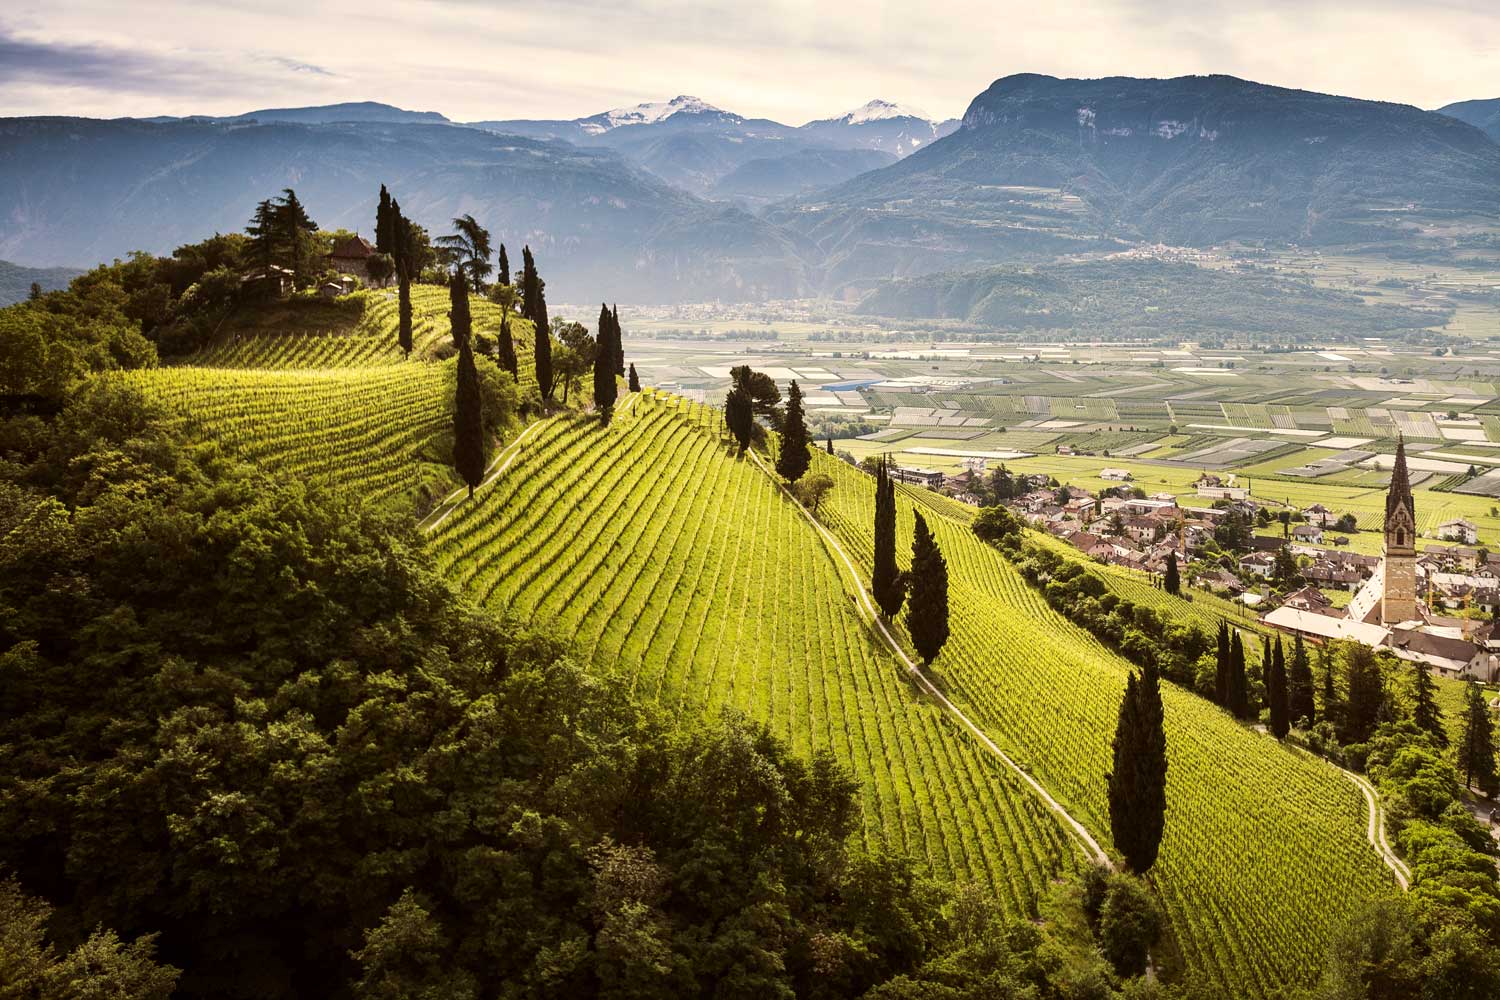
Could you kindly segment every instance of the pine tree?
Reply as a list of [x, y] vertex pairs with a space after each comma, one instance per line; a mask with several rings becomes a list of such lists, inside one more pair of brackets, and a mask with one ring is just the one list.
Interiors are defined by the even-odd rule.
[[612, 318], [608, 310], [601, 306], [601, 311], [596, 339], [593, 370], [593, 392], [595, 405], [604, 424], [608, 424], [611, 420], [618, 393], [615, 366], [616, 356]]
[[375, 230], [376, 238], [376, 249], [378, 253], [395, 255], [397, 251], [391, 212], [392, 206], [392, 201], [386, 186], [382, 184], [380, 189]]
[[907, 604], [907, 624], [914, 646], [924, 663], [931, 663], [939, 653], [949, 637], [948, 571], [940, 549], [921, 514], [915, 514], [915, 528], [910, 575], [910, 595]]
[[1327, 644], [1319, 649], [1319, 665], [1322, 681], [1322, 719], [1337, 728], [1341, 726], [1345, 706], [1338, 691], [1333, 651]]
[[454, 418], [454, 467], [467, 486], [470, 498], [482, 479], [484, 470], [484, 452], [482, 402], [479, 378], [472, 350], [472, 328], [466, 280], [462, 270], [457, 270], [450, 285], [450, 319], [453, 339], [459, 350]]
[[509, 285], [511, 282], [510, 267], [506, 249], [503, 243], [499, 245], [498, 264], [498, 283], [504, 285]]
[[1217, 639], [1215, 686], [1214, 700], [1216, 704], [1227, 709], [1230, 704], [1230, 680], [1232, 664], [1231, 640], [1227, 623], [1221, 619]]
[[1165, 815], [1166, 743], [1160, 688], [1155, 663], [1149, 662], [1138, 683], [1133, 672], [1129, 675], [1119, 711], [1116, 732], [1113, 742], [1113, 768], [1106, 777], [1112, 837], [1130, 869], [1137, 874], [1145, 874], [1155, 863], [1164, 830]]
[[250, 237], [248, 256], [257, 266], [268, 270], [276, 261], [278, 257], [279, 235], [276, 205], [270, 198], [258, 203], [246, 231]]
[[638, 376], [633, 363], [629, 366], [628, 381], [628, 388], [631, 393], [639, 392], [641, 388]]
[[1302, 724], [1310, 728], [1316, 721], [1316, 710], [1314, 702], [1314, 684], [1309, 657], [1302, 637], [1299, 633], [1294, 639], [1291, 658], [1287, 670], [1287, 686], [1290, 720], [1293, 725]]
[[1180, 591], [1180, 578], [1176, 552], [1172, 551], [1168, 555], [1163, 585], [1166, 592], [1173, 595], [1178, 595]]
[[1447, 748], [1449, 741], [1443, 722], [1442, 712], [1436, 701], [1436, 685], [1428, 668], [1419, 661], [1412, 664], [1413, 696], [1412, 722], [1419, 728], [1431, 735], [1438, 745]]
[[896, 508], [894, 484], [889, 475], [888, 460], [883, 456], [877, 466], [874, 517], [874, 561], [872, 573], [872, 589], [876, 602], [887, 619], [893, 619], [901, 607], [906, 595], [906, 578], [899, 570], [896, 561]]
[[294, 283], [299, 285], [310, 276], [312, 247], [311, 238], [318, 228], [317, 224], [309, 217], [293, 189], [286, 188], [276, 208], [277, 226], [283, 246], [287, 254], [287, 266], [292, 270]]
[[1233, 637], [1229, 678], [1228, 707], [1236, 717], [1243, 720], [1249, 719], [1252, 715], [1249, 697], [1249, 689], [1244, 645], [1240, 633], [1236, 631]]
[[792, 380], [789, 390], [788, 400], [781, 430], [781, 445], [776, 464], [776, 472], [789, 482], [796, 482], [807, 470], [810, 464], [808, 432], [805, 425], [802, 401], [803, 395], [796, 380]]
[[1267, 694], [1270, 730], [1279, 739], [1284, 739], [1290, 730], [1290, 717], [1287, 675], [1278, 638], [1276, 655], [1273, 660]]
[[1465, 724], [1458, 752], [1457, 768], [1464, 774], [1465, 786], [1471, 788], [1478, 787], [1485, 796], [1494, 796], [1500, 789], [1500, 779], [1497, 775], [1495, 727], [1486, 704], [1481, 686], [1475, 682], [1467, 682], [1465, 696]]
[[742, 387], [736, 386], [726, 395], [725, 408], [725, 421], [737, 444], [739, 454], [743, 455], [750, 443], [753, 430], [753, 413], [752, 402], [747, 392]]

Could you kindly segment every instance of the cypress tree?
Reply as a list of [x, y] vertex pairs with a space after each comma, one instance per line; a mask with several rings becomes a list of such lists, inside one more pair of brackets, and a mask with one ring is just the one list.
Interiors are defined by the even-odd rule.
[[1230, 633], [1227, 623], [1221, 619], [1217, 640], [1215, 685], [1214, 702], [1222, 707], [1228, 708], [1230, 703], [1230, 680], [1232, 661]]
[[410, 355], [413, 345], [412, 306], [410, 291], [410, 281], [405, 254], [398, 258], [397, 268], [398, 280], [398, 344], [406, 357]]
[[376, 249], [378, 253], [390, 254], [394, 255], [396, 251], [391, 211], [392, 207], [392, 201], [386, 187], [383, 183], [380, 188], [375, 230], [376, 238]]
[[808, 451], [809, 440], [804, 420], [802, 401], [803, 397], [797, 381], [793, 380], [790, 385], [788, 400], [781, 431], [781, 445], [776, 464], [776, 472], [789, 482], [796, 482], [807, 470], [811, 461]]
[[498, 336], [498, 357], [500, 366], [514, 377], [518, 377], [518, 360], [510, 327], [508, 315], [502, 317], [502, 322]]
[[1347, 692], [1340, 736], [1343, 744], [1364, 743], [1374, 731], [1384, 699], [1384, 688], [1379, 665], [1372, 650], [1360, 644], [1349, 644], [1344, 651]]
[[1288, 705], [1291, 723], [1295, 725], [1301, 723], [1310, 728], [1316, 721], [1316, 711], [1314, 701], [1314, 684], [1309, 657], [1302, 637], [1299, 633], [1294, 639], [1292, 653], [1287, 670]]
[[939, 654], [949, 635], [948, 571], [941, 551], [921, 514], [915, 514], [915, 528], [910, 575], [910, 595], [907, 605], [907, 624], [914, 646], [924, 662], [929, 664]]
[[467, 285], [462, 270], [457, 270], [450, 285], [450, 316], [453, 338], [459, 349], [454, 419], [454, 466], [468, 487], [470, 498], [482, 479], [484, 470], [484, 450], [481, 394], [478, 374], [472, 351], [472, 334]]
[[[1279, 739], [1285, 739], [1290, 729], [1290, 718], [1286, 672], [1282, 655], [1277, 655], [1273, 661], [1267, 692], [1270, 731]], [[1278, 638], [1277, 650], [1280, 654], [1280, 642]]]
[[1419, 728], [1430, 734], [1439, 745], [1446, 748], [1449, 742], [1443, 722], [1442, 712], [1436, 701], [1436, 685], [1427, 667], [1416, 661], [1413, 665], [1413, 698], [1412, 721]]
[[535, 266], [534, 258], [527, 244], [523, 249], [523, 267], [521, 283], [522, 302], [521, 306], [522, 316], [534, 323], [536, 321], [535, 306], [536, 301], [540, 294], [539, 289], [539, 279]]
[[507, 285], [511, 284], [510, 275], [510, 267], [506, 249], [503, 243], [499, 246], [498, 265], [498, 282], [503, 285]]
[[617, 375], [614, 369], [616, 356], [611, 316], [607, 309], [601, 307], [598, 331], [595, 344], [593, 374], [593, 391], [594, 401], [602, 422], [608, 424], [611, 420], [617, 396]]
[[[547, 311], [542, 282], [538, 277], [536, 285], [535, 305], [532, 309], [532, 318], [535, 325], [534, 352], [535, 372], [539, 390], [544, 400], [551, 401], [555, 384], [552, 362], [551, 341]], [[528, 296], [527, 305], [531, 305], [533, 299]]]
[[1232, 641], [1229, 669], [1227, 707], [1237, 718], [1244, 719], [1249, 717], [1248, 682], [1243, 641], [1239, 632], [1235, 630]]
[[1164, 579], [1164, 588], [1167, 593], [1174, 595], [1178, 595], [1180, 591], [1180, 581], [1178, 564], [1175, 551], [1171, 551], [1168, 556]]
[[628, 380], [628, 390], [631, 392], [639, 392], [641, 387], [633, 362], [629, 367]]
[[872, 573], [872, 590], [877, 604], [887, 619], [894, 618], [904, 601], [906, 592], [906, 579], [897, 566], [895, 552], [896, 526], [896, 509], [894, 484], [889, 475], [887, 458], [882, 457], [877, 467], [874, 515], [874, 561]]
[[743, 455], [750, 443], [753, 429], [753, 404], [748, 392], [740, 386], [736, 386], [728, 393], [725, 403], [725, 421], [738, 446], [738, 454]]
[[826, 453], [832, 457], [835, 453], [834, 446], [831, 437], [826, 439]]
[[618, 375], [623, 377], [627, 373], [622, 341], [623, 333], [618, 314], [618, 308], [617, 303], [611, 310], [612, 324], [612, 333], [615, 350], [615, 368]]
[[1165, 813], [1166, 745], [1164, 718], [1156, 666], [1153, 660], [1147, 664], [1138, 683], [1133, 672], [1129, 675], [1118, 715], [1117, 728], [1113, 743], [1113, 769], [1106, 776], [1112, 835], [1129, 868], [1137, 874], [1145, 874], [1155, 863], [1164, 829]]
[[1458, 769], [1463, 772], [1466, 788], [1474, 788], [1476, 784], [1485, 795], [1492, 796], [1500, 789], [1500, 779], [1497, 775], [1495, 727], [1490, 717], [1481, 686], [1473, 681], [1466, 683], [1465, 702], [1465, 724], [1458, 752]]

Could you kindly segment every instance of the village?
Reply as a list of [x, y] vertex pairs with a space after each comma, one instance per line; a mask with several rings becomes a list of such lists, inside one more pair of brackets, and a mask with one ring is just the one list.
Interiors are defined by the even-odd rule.
[[1402, 451], [1388, 498], [1385, 553], [1382, 557], [1349, 551], [1349, 536], [1358, 530], [1353, 515], [1316, 504], [1300, 509], [1256, 498], [1233, 477], [1204, 473], [1194, 485], [1196, 503], [1169, 492], [1150, 493], [1134, 483], [1130, 470], [1103, 467], [1098, 478], [1119, 484], [1097, 492], [1061, 485], [1047, 476], [1014, 474], [1003, 464], [991, 470], [984, 459], [965, 459], [963, 471], [950, 476], [933, 469], [897, 467], [895, 477], [974, 505], [1002, 504], [1035, 528], [1072, 545], [1090, 560], [1144, 572], [1162, 587], [1171, 575], [1185, 584], [1240, 602], [1266, 625], [1311, 641], [1350, 640], [1389, 650], [1402, 659], [1424, 663], [1444, 675], [1494, 682], [1500, 675], [1500, 555], [1477, 545], [1477, 526], [1462, 518], [1440, 524], [1434, 541], [1417, 552], [1414, 512]]

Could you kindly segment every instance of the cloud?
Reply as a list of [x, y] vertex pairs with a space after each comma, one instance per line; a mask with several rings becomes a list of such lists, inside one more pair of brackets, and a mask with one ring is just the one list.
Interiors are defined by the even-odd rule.
[[274, 56], [269, 60], [294, 72], [327, 77], [337, 77], [340, 75], [323, 67], [309, 63], [301, 62], [278, 56]]

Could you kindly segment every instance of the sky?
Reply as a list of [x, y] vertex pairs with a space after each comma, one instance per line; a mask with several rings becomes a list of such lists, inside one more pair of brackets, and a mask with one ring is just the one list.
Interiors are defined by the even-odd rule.
[[60, 114], [100, 117], [239, 113], [260, 108], [375, 100], [415, 110], [437, 110], [456, 120], [576, 117], [687, 93], [736, 113], [794, 124], [837, 115], [877, 97], [913, 106], [938, 119], [960, 116], [970, 100], [997, 78], [1019, 72], [1088, 77], [1225, 73], [1267, 83], [1433, 108], [1458, 100], [1500, 97], [1500, 2], [1493, 0], [1093, 0], [1064, 4], [986, 0], [871, 2], [803, 0], [605, 0], [536, 0], [520, 3], [473, 0], [215, 0], [0, 0], [0, 116]]

